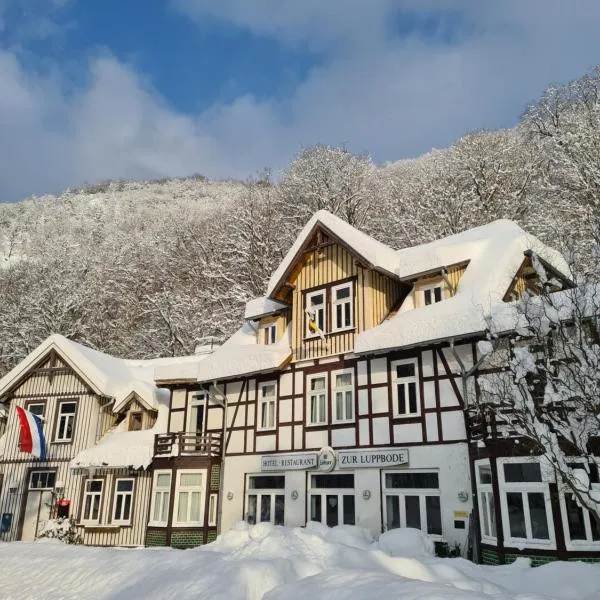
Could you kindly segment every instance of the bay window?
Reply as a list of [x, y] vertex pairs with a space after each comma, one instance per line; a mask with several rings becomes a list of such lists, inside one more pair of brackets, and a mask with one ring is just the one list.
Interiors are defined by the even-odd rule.
[[175, 525], [203, 525], [203, 471], [179, 470], [177, 474], [175, 496], [174, 518], [173, 520]]
[[503, 462], [499, 474], [501, 493], [501, 498], [505, 539], [509, 543], [521, 545], [525, 543], [532, 545], [548, 545], [553, 541], [552, 518], [548, 486], [542, 479], [541, 465], [537, 462], [524, 461], [520, 462]]
[[154, 471], [153, 491], [151, 513], [151, 519], [150, 523], [154, 525], [166, 525], [168, 521], [171, 487], [171, 471], [161, 471]]

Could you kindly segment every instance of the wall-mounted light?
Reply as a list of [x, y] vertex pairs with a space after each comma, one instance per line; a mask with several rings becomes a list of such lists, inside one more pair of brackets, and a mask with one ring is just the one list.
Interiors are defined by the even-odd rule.
[[19, 485], [17, 482], [13, 481], [11, 481], [10, 483], [9, 481], [8, 488], [9, 492], [13, 494], [17, 492]]
[[299, 496], [298, 492], [297, 490], [293, 490], [291, 493], [291, 499], [293, 500], [297, 500]]
[[232, 500], [234, 496], [233, 492], [229, 491], [227, 494], [227, 499], [231, 501]]
[[467, 502], [469, 498], [469, 494], [468, 492], [464, 490], [460, 490], [457, 495], [459, 501], [465, 503], [463, 502]]
[[55, 488], [57, 491], [61, 491], [64, 490], [65, 485], [63, 481], [60, 480], [55, 483]]
[[362, 496], [364, 500], [369, 500], [371, 497], [371, 491], [367, 489], [366, 489], [362, 491]]

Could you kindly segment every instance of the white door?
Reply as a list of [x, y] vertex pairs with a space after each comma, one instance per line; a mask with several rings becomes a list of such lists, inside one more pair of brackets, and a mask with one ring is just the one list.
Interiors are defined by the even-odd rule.
[[43, 530], [47, 522], [50, 518], [53, 501], [53, 491], [55, 480], [55, 472], [47, 471], [31, 471], [25, 506], [25, 511], [21, 536], [21, 541], [32, 541], [36, 539]]

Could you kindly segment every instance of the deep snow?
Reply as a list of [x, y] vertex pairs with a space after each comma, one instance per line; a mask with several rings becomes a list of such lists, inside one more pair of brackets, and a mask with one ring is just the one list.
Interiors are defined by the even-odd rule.
[[471, 600], [492, 598], [496, 600], [538, 600], [550, 598], [565, 600], [598, 600], [600, 596], [600, 566], [580, 563], [556, 563], [532, 569], [524, 561], [501, 567], [477, 566], [463, 559], [439, 559], [431, 556], [431, 544], [414, 530], [395, 530], [382, 535], [378, 542], [373, 542], [365, 530], [346, 526], [328, 529], [319, 525], [293, 529], [262, 524], [251, 527], [241, 523], [211, 544], [194, 550], [96, 548], [64, 545], [55, 541], [0, 543], [0, 598], [9, 599], [146, 599], [277, 600], [308, 599], [370, 600], [394, 598], [405, 600]]

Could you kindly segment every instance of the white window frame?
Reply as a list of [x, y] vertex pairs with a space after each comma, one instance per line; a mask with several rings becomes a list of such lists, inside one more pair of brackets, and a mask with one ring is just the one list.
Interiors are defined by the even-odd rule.
[[212, 493], [209, 497], [208, 523], [208, 527], [216, 526], [217, 522], [218, 497], [218, 494]]
[[[344, 520], [344, 496], [350, 496], [354, 497], [354, 525], [358, 525], [359, 513], [359, 504], [357, 492], [357, 474], [351, 470], [347, 472], [323, 473], [309, 473], [309, 478], [307, 494], [307, 515], [308, 523], [315, 522], [321, 523], [327, 526], [327, 496], [337, 496], [338, 525], [345, 525]], [[334, 474], [352, 475], [353, 479], [353, 487], [332, 488], [326, 487], [318, 487], [313, 485], [314, 482], [313, 475], [336, 475]], [[321, 520], [312, 520], [312, 497], [320, 497], [321, 515]]]
[[[75, 419], [77, 412], [77, 403], [75, 399], [68, 400], [66, 399], [59, 402], [57, 412], [58, 412], [54, 442], [64, 443], [68, 443], [73, 441], [75, 430]], [[64, 434], [62, 437], [59, 436], [61, 428], [61, 419], [65, 416], [65, 421], [64, 432], [67, 433], [69, 420], [71, 421], [71, 436], [67, 438]], [[75, 404], [75, 409], [73, 413], [62, 413], [62, 407], [66, 404]]]
[[[418, 289], [418, 307], [430, 306], [442, 301], [446, 298], [445, 290], [446, 286], [445, 282], [441, 279], [434, 282], [427, 283], [423, 284], [418, 284], [417, 291]], [[432, 297], [432, 301], [429, 305], [425, 303], [425, 292], [430, 290]], [[435, 301], [435, 288], [440, 288], [441, 292], [441, 297], [439, 301]]]
[[[332, 413], [332, 423], [338, 424], [341, 423], [355, 423], [355, 385], [354, 368], [348, 368], [331, 372], [332, 384], [332, 404], [331, 409]], [[345, 375], [350, 373], [351, 377], [351, 384], [343, 386], [336, 387], [336, 375]], [[342, 393], [342, 418], [338, 418], [337, 413], [337, 393]], [[348, 416], [346, 409], [346, 397], [347, 392], [351, 392], [351, 416]]]
[[277, 323], [274, 322], [263, 326], [260, 331], [262, 336], [262, 343], [266, 345], [272, 345], [277, 343]]
[[[100, 478], [88, 478], [83, 481], [84, 489], [81, 511], [81, 523], [90, 525], [99, 524], [102, 518], [103, 498], [105, 490], [105, 480]], [[89, 514], [86, 518], [86, 506], [88, 497], [90, 497], [90, 513], [92, 512], [92, 508], [95, 497], [98, 497], [98, 513], [97, 518], [90, 518]], [[93, 491], [88, 491], [88, 484], [94, 482], [101, 482], [101, 488], [99, 492]]]
[[249, 496], [256, 496], [256, 503], [257, 517], [259, 517], [262, 504], [262, 497], [267, 495], [270, 499], [270, 516], [269, 521], [261, 521], [257, 518], [255, 524], [262, 522], [268, 522], [275, 525], [275, 516], [276, 496], [284, 496], [284, 523], [285, 521], [285, 486], [280, 488], [250, 488], [250, 481], [252, 477], [285, 477], [285, 473], [273, 472], [264, 472], [262, 473], [247, 474], [246, 492], [245, 505], [246, 509], [245, 514], [245, 520], [249, 519]]
[[[173, 526], [181, 526], [185, 527], [194, 526], [204, 526], [205, 501], [206, 469], [178, 469], [175, 473], [176, 481], [174, 497], [173, 520]], [[180, 497], [184, 493], [190, 494], [195, 493], [200, 493], [199, 507], [200, 511], [199, 520], [189, 520], [191, 508], [191, 502], [188, 501], [188, 520], [179, 521], [178, 517]], [[196, 475], [200, 474], [200, 484], [196, 486], [181, 486], [181, 476], [185, 474]]]
[[[549, 485], [544, 468], [539, 459], [532, 457], [511, 457], [498, 459], [497, 464], [501, 511], [505, 546], [521, 548], [555, 548], [556, 544], [555, 540], [554, 519], [550, 498]], [[543, 493], [546, 512], [546, 518], [548, 529], [549, 539], [545, 540], [532, 537], [532, 527], [529, 509], [528, 493]], [[505, 482], [504, 465], [510, 463], [539, 463], [542, 482]], [[523, 505], [526, 534], [525, 538], [511, 537], [507, 497], [507, 493], [521, 493]]]
[[43, 410], [41, 415], [36, 415], [43, 422], [41, 423], [45, 422], [46, 402], [29, 402], [24, 408], [26, 411], [31, 412], [31, 407], [36, 406], [42, 406]]
[[[333, 286], [331, 289], [331, 304], [332, 308], [331, 312], [332, 324], [332, 332], [337, 332], [354, 329], [354, 289], [353, 282], [351, 281], [345, 283]], [[337, 321], [337, 306], [342, 306], [342, 321], [344, 318], [345, 312], [344, 308], [346, 304], [350, 306], [350, 324], [346, 325], [338, 326]], [[336, 291], [345, 288], [349, 288], [349, 297], [341, 300], [336, 299]]]
[[[417, 358], [395, 360], [391, 364], [391, 382], [392, 388], [393, 418], [409, 418], [421, 416], [421, 403], [419, 379], [419, 367]], [[405, 383], [405, 396], [407, 408], [410, 408], [409, 384], [414, 382], [416, 397], [416, 412], [399, 413], [398, 384]], [[411, 364], [414, 366], [414, 376], [410, 377], [398, 377], [396, 368], [400, 365]]]
[[[565, 495], [573, 493], [563, 484], [559, 489], [559, 501], [565, 539], [565, 543], [567, 550], [582, 551], [588, 550], [593, 551], [598, 551], [600, 547], [600, 540], [592, 540], [591, 521], [590, 511], [584, 507], [580, 507], [583, 512], [584, 525], [586, 536], [586, 540], [571, 540], [569, 526], [567, 516], [567, 512]], [[600, 494], [600, 483], [591, 483], [591, 488]], [[571, 463], [577, 463], [581, 462], [583, 467], [583, 462], [574, 460]], [[600, 470], [600, 465], [597, 466]]]
[[[258, 400], [257, 431], [268, 431], [275, 430], [277, 425], [277, 380], [265, 382], [260, 382], [258, 393], [259, 395]], [[274, 392], [272, 396], [264, 396], [264, 389], [268, 387], [272, 387]], [[266, 423], [263, 422], [263, 413], [265, 409]], [[269, 417], [272, 417], [272, 425], [269, 424]]]
[[[306, 385], [307, 385], [306, 400], [306, 427], [328, 425], [328, 419], [329, 379], [327, 371], [324, 373], [319, 373], [307, 376]], [[313, 397], [317, 397], [317, 415], [319, 412], [319, 405], [318, 396], [320, 396], [324, 394], [324, 420], [311, 421], [312, 414], [311, 407]], [[321, 378], [325, 380], [325, 386], [323, 390], [312, 390], [312, 381]]]
[[[310, 309], [311, 305], [311, 298], [317, 295], [323, 295], [323, 304], [318, 306], [315, 313], [315, 321], [318, 327], [319, 324], [318, 312], [322, 310], [323, 316], [323, 326], [321, 330], [323, 334], [327, 333], [327, 292], [326, 287], [306, 293], [305, 299], [306, 303], [305, 309]], [[305, 310], [305, 332], [306, 338], [312, 338], [319, 337], [319, 332], [311, 332], [309, 328], [309, 317]]]
[[[186, 418], [186, 433], [197, 433], [200, 435], [204, 435], [206, 431], [208, 401], [209, 395], [207, 391], [203, 390], [195, 391], [190, 394]], [[202, 431], [198, 433], [195, 429], [191, 429], [193, 408], [200, 405], [204, 405], [203, 418]]]
[[[36, 469], [31, 471], [29, 475], [28, 486], [28, 490], [36, 491], [53, 490], [55, 486], [57, 472], [53, 470]], [[38, 486], [36, 487], [32, 486], [32, 481], [35, 474], [44, 475], [46, 479], [46, 484], [50, 474], [54, 475], [54, 482], [52, 486]]]
[[[491, 473], [491, 463], [489, 459], [482, 459], [475, 462], [476, 484], [478, 496], [478, 505], [481, 540], [486, 543], [497, 544], [497, 540], [498, 524], [496, 516], [496, 512], [497, 508], [493, 492], [493, 483], [482, 483], [479, 471], [480, 467], [489, 467]], [[494, 524], [496, 531], [496, 536], [492, 535], [492, 515]], [[484, 507], [484, 504], [482, 500], [483, 495], [486, 497], [486, 503], [487, 511]], [[485, 533], [485, 524], [487, 523], [490, 533]]]
[[[406, 509], [405, 496], [415, 496], [419, 497], [419, 507], [421, 530], [424, 534], [434, 540], [443, 540], [443, 527], [444, 523], [441, 502], [441, 487], [435, 488], [413, 488], [409, 487], [403, 488], [387, 488], [385, 478], [386, 474], [404, 474], [408, 473], [421, 474], [428, 474], [435, 473], [438, 477], [438, 486], [440, 486], [440, 475], [439, 470], [431, 469], [394, 469], [390, 470], [381, 470], [381, 480], [383, 499], [384, 523], [387, 523], [387, 496], [399, 496], [400, 528], [406, 528]], [[442, 534], [427, 533], [427, 512], [426, 497], [440, 497], [440, 519], [442, 530]]]
[[[155, 470], [153, 475], [152, 490], [150, 515], [149, 516], [149, 525], [154, 526], [166, 526], [168, 523], [169, 510], [171, 501], [172, 500], [171, 495], [173, 472], [169, 469], [164, 469], [160, 470]], [[161, 514], [162, 519], [158, 520], [154, 520], [157, 498], [158, 493], [160, 496], [159, 505], [164, 508], [164, 497], [167, 496], [166, 509], [166, 514]], [[157, 483], [159, 475], [169, 475], [169, 482], [168, 487], [162, 487], [157, 489]]]
[[[130, 525], [132, 520], [132, 516], [134, 505], [135, 482], [135, 478], [129, 477], [117, 477], [114, 482], [114, 496], [112, 510], [112, 523], [123, 525]], [[126, 519], [116, 517], [117, 500], [119, 496], [122, 496], [121, 509], [121, 514], [122, 516], [126, 497], [130, 496], [129, 515]], [[131, 491], [118, 491], [118, 483], [121, 481], [131, 481]]]

